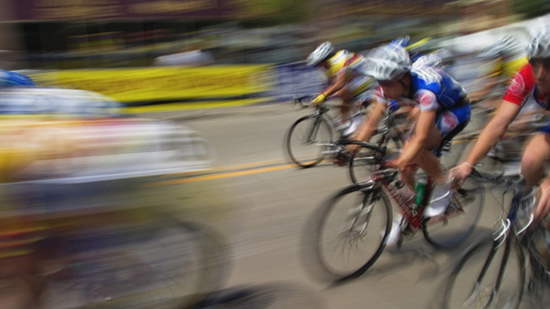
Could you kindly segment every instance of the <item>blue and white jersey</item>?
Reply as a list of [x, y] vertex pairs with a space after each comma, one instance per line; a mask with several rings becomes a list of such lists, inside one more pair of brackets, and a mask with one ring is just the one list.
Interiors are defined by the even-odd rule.
[[24, 75], [19, 73], [2, 70], [0, 70], [0, 87], [24, 86], [35, 86], [35, 84], [32, 80], [32, 79]]
[[442, 70], [427, 66], [411, 69], [411, 93], [414, 99], [419, 106], [421, 111], [434, 110], [442, 111], [447, 110], [455, 106], [459, 101], [464, 100], [466, 96], [466, 92], [462, 86], [449, 75]]

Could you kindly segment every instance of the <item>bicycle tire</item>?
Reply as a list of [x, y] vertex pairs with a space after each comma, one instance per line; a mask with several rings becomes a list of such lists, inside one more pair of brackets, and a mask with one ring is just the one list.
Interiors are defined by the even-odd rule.
[[[332, 128], [325, 118], [321, 116], [304, 116], [295, 121], [291, 127], [286, 137], [286, 152], [292, 161], [300, 167], [305, 168], [314, 167], [322, 161], [326, 155], [327, 145], [333, 142], [333, 133]], [[313, 155], [307, 155], [303, 156], [298, 154], [298, 145], [293, 146], [293, 137], [297, 137], [299, 133], [298, 140], [305, 144], [304, 146], [308, 148], [308, 150], [312, 150]], [[318, 146], [317, 140], [320, 129], [324, 131], [328, 136], [323, 136], [322, 145]], [[309, 123], [309, 121], [313, 121], [312, 125], [306, 126], [300, 133], [298, 125], [303, 125]], [[304, 135], [316, 135], [314, 136], [302, 136]]]
[[[229, 255], [226, 247], [215, 232], [199, 224], [163, 217], [145, 226], [139, 226], [125, 235], [126, 231], [113, 231], [101, 236], [101, 242], [105, 237], [113, 241], [117, 246], [122, 245], [124, 251], [140, 261], [146, 260], [144, 265], [153, 269], [145, 278], [132, 279], [127, 285], [135, 290], [129, 291], [119, 291], [121, 287], [116, 287], [116, 282], [102, 280], [101, 275], [96, 279], [88, 279], [80, 291], [74, 292], [86, 295], [86, 303], [77, 305], [71, 304], [65, 304], [70, 308], [108, 308], [119, 307], [143, 309], [154, 308], [193, 308], [202, 302], [211, 291], [218, 289], [224, 278], [227, 259]], [[128, 274], [128, 266], [117, 270], [116, 264], [111, 269], [113, 273], [117, 271]], [[135, 237], [135, 243], [121, 243], [129, 237]], [[95, 262], [102, 263], [102, 259], [94, 256]], [[56, 301], [56, 308], [64, 308]], [[140, 263], [133, 269], [141, 269]], [[142, 281], [143, 283], [135, 283], [131, 281]], [[114, 260], [111, 255], [107, 259]], [[91, 239], [92, 243], [99, 240]]]
[[422, 224], [422, 230], [424, 237], [429, 244], [439, 249], [451, 249], [455, 248], [464, 242], [473, 232], [481, 215], [484, 202], [484, 188], [475, 178], [470, 176], [465, 181], [459, 190], [455, 191], [445, 214], [443, 218], [433, 218], [429, 221]]
[[[468, 250], [453, 269], [445, 288], [443, 303], [442, 309], [465, 308], [503, 308], [518, 309], [522, 300], [525, 282], [525, 258], [523, 250], [519, 245], [516, 237], [509, 235], [505, 242], [501, 244], [491, 238], [482, 240]], [[499, 281], [498, 276], [502, 278], [498, 293], [494, 292], [494, 287], [484, 287], [483, 283], [492, 278], [490, 273], [492, 265], [498, 270], [495, 282]], [[517, 272], [506, 273], [510, 268], [510, 256], [517, 262]], [[471, 283], [467, 284], [458, 281], [464, 276]], [[456, 296], [465, 290], [465, 297]], [[479, 265], [472, 264], [480, 261]]]
[[[341, 282], [361, 276], [374, 264], [384, 250], [391, 227], [392, 214], [391, 205], [385, 192], [379, 189], [369, 189], [365, 186], [359, 185], [351, 185], [337, 193], [317, 209], [307, 222], [302, 239], [302, 256], [306, 270], [316, 279], [327, 282]], [[328, 222], [335, 210], [344, 211], [344, 219], [336, 221], [340, 231], [336, 233], [337, 239], [343, 237], [337, 244], [344, 240], [344, 246], [348, 243], [359, 250], [359, 241], [363, 242], [368, 235], [372, 236], [372, 246], [367, 246], [370, 253], [361, 253], [358, 260], [350, 269], [342, 270], [333, 266], [323, 251], [324, 230], [331, 227]], [[348, 198], [360, 200], [360, 206], [351, 209]], [[366, 232], [367, 228], [377, 224], [382, 224], [378, 228], [370, 229], [370, 232]], [[341, 228], [343, 222], [348, 227]], [[352, 257], [349, 253], [345, 258]], [[348, 260], [346, 265], [351, 265]], [[353, 214], [350, 210], [356, 211]], [[372, 206], [369, 211], [368, 206]], [[330, 254], [334, 255], [335, 251]], [[374, 216], [381, 216], [380, 218]]]
[[366, 155], [369, 155], [373, 152], [368, 149], [364, 151], [360, 151], [351, 158], [349, 162], [349, 173], [350, 179], [353, 184], [358, 184], [367, 179], [370, 172], [369, 167], [372, 166], [372, 161], [364, 159]]

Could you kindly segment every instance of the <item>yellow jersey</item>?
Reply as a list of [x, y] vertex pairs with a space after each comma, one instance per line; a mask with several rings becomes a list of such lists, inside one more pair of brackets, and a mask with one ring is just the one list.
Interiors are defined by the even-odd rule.
[[491, 67], [489, 74], [487, 74], [488, 77], [499, 76], [506, 80], [509, 80], [514, 77], [516, 73], [520, 71], [528, 62], [528, 58], [525, 56], [505, 61], [501, 58], [496, 59], [489, 64]]

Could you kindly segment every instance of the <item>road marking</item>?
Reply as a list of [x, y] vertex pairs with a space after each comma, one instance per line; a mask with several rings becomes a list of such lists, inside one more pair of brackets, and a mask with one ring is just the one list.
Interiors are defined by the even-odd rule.
[[166, 181], [154, 183], [149, 186], [158, 186], [178, 184], [185, 183], [202, 181], [218, 179], [229, 178], [248, 175], [267, 172], [294, 168], [297, 166], [294, 164], [290, 164], [286, 165], [272, 167], [255, 169], [237, 172], [234, 172], [212, 175], [196, 177], [193, 177], [182, 179]]
[[[149, 186], [159, 186], [195, 182], [243, 176], [267, 172], [282, 170], [297, 167], [297, 165], [293, 164], [261, 168], [262, 165], [283, 164], [283, 160], [277, 159], [279, 160], [271, 160], [254, 162], [235, 165], [225, 166], [217, 168], [207, 169], [202, 170], [167, 174], [164, 176], [180, 176], [203, 172], [212, 172], [217, 174], [203, 176], [191, 177], [183, 179], [171, 180], [154, 183]], [[466, 143], [476, 139], [477, 137], [469, 139], [460, 140], [460, 136], [456, 136], [458, 140], [452, 141], [452, 144]], [[218, 174], [218, 172], [227, 171], [250, 168], [251, 167], [257, 167], [255, 168], [243, 171], [236, 171]], [[469, 135], [462, 135], [465, 137]]]
[[201, 172], [218, 172], [232, 170], [236, 170], [245, 168], [258, 166], [278, 163], [282, 163], [285, 161], [281, 160], [269, 160], [265, 161], [261, 161], [242, 164], [226, 166], [218, 167], [220, 168], [215, 168], [205, 169], [197, 171], [193, 171], [173, 173], [167, 174], [163, 176], [178, 176], [191, 174]]

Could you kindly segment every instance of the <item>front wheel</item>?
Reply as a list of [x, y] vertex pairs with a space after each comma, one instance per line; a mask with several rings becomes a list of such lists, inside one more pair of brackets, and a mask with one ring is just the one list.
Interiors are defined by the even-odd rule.
[[460, 188], [454, 192], [452, 199], [444, 215], [432, 218], [423, 224], [422, 229], [425, 239], [432, 245], [441, 249], [452, 249], [463, 243], [471, 234], [475, 228], [483, 207], [484, 190], [477, 180], [472, 177], [468, 177]]
[[371, 267], [383, 251], [391, 228], [391, 205], [386, 195], [382, 190], [374, 189], [364, 185], [352, 185], [339, 192], [326, 203], [318, 209], [308, 222], [303, 239], [302, 250], [306, 270], [310, 271], [311, 275], [322, 281], [335, 282], [355, 278], [361, 275]]
[[464, 308], [504, 308], [515, 309], [519, 308], [523, 294], [525, 279], [525, 260], [523, 252], [515, 237], [508, 237], [504, 244], [492, 239], [487, 239], [477, 244], [468, 250], [453, 270], [445, 289], [443, 304], [443, 309]]
[[305, 168], [313, 167], [321, 162], [325, 156], [330, 143], [332, 143], [332, 131], [331, 127], [323, 117], [317, 116], [306, 116], [299, 119], [291, 126], [286, 139], [286, 148], [291, 160], [300, 167]]

